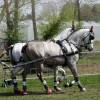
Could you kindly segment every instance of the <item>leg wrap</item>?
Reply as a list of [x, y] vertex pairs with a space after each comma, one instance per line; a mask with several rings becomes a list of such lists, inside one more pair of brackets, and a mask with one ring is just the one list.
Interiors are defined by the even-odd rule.
[[78, 82], [80, 80], [78, 79], [80, 78], [76, 77], [74, 78], [75, 82]]
[[26, 91], [27, 89], [26, 82], [23, 81], [23, 91]]
[[44, 80], [43, 83], [45, 89], [48, 90], [48, 88], [46, 80]]
[[83, 87], [78, 78], [79, 77], [75, 77], [75, 83], [76, 81], [79, 88], [80, 89], [84, 88]]
[[16, 79], [16, 77], [14, 77], [13, 80], [14, 89], [18, 89], [18, 85]]

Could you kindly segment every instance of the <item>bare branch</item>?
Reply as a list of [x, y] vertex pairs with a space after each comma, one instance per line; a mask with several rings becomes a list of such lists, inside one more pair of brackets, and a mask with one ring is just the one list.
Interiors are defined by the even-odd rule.
[[0, 14], [0, 24], [5, 14], [5, 6], [3, 6], [3, 7]]

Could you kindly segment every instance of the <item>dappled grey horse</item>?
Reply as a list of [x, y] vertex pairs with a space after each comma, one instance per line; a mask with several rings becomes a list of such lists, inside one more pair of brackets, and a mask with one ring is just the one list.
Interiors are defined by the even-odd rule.
[[[71, 71], [74, 77], [74, 79], [78, 86], [81, 91], [84, 91], [85, 89], [82, 85], [79, 79], [78, 73], [77, 70], [76, 63], [78, 59], [79, 53], [78, 53], [80, 48], [82, 47], [86, 47], [84, 48], [90, 51], [93, 50], [93, 45], [94, 35], [93, 28], [92, 26], [90, 30], [88, 29], [81, 29], [75, 32], [69, 37], [68, 41], [65, 39], [67, 38], [66, 36], [64, 40], [61, 41], [65, 48], [66, 46], [67, 52], [68, 50], [67, 54], [64, 53], [61, 48], [59, 44], [55, 42], [51, 41], [48, 41], [44, 42], [46, 41], [41, 42], [37, 41], [38, 42], [30, 42], [26, 44], [23, 48], [23, 54], [24, 60], [25, 62], [34, 60], [42, 58], [44, 59], [42, 63], [45, 64], [49, 65], [50, 66], [54, 69], [54, 76], [56, 76], [56, 74], [57, 66], [62, 65], [60, 66], [65, 66], [67, 65]], [[46, 91], [49, 92], [51, 91], [48, 87], [46, 80], [45, 81], [39, 73], [39, 78], [43, 84]], [[56, 77], [54, 77], [54, 87], [57, 91], [58, 86], [57, 85]], [[14, 68], [13, 72], [13, 76], [17, 75], [16, 74], [17, 67], [15, 68]], [[16, 85], [16, 81], [14, 81], [14, 87], [15, 91], [17, 89]], [[26, 68], [26, 71], [28, 66], [27, 66], [25, 67], [24, 68], [25, 70]], [[37, 63], [36, 66], [39, 67], [37, 66], [41, 63]], [[48, 59], [51, 57], [53, 59]], [[41, 74], [41, 70], [39, 70], [40, 72]], [[26, 88], [26, 84], [24, 84], [25, 86]], [[15, 80], [14, 77], [13, 80]], [[23, 69], [23, 65], [22, 67]], [[26, 79], [26, 76], [25, 77]]]
[[[22, 51], [21, 53], [23, 46], [27, 43], [16, 43], [12, 45], [6, 47], [8, 55], [9, 55], [11, 62], [13, 65], [16, 65], [20, 63], [23, 63], [23, 58]], [[72, 32], [73, 31], [72, 28], [66, 28], [65, 30], [60, 33], [56, 36], [55, 36], [53, 40], [57, 41], [58, 40], [62, 40], [66, 37], [64, 36], [68, 37]], [[65, 78], [65, 72], [63, 68], [59, 67], [58, 68], [57, 73], [60, 73], [58, 72], [62, 73]], [[24, 76], [24, 72], [22, 72], [23, 84], [23, 89], [25, 89], [24, 86], [25, 82], [23, 81], [25, 80]], [[16, 73], [20, 70], [24, 68], [20, 67], [16, 69]], [[43, 68], [43, 64], [41, 64], [41, 68], [43, 71], [42, 66]], [[39, 75], [39, 72], [37, 72], [37, 75]], [[4, 55], [6, 53], [5, 51]], [[24, 90], [23, 93], [24, 95]], [[58, 74], [57, 75], [58, 77]]]

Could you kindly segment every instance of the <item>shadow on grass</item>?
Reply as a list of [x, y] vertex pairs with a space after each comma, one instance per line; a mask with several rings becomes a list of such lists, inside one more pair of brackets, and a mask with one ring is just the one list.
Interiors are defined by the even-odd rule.
[[[28, 94], [26, 95], [47, 95], [58, 94], [62, 94], [66, 92], [55, 92], [54, 90], [52, 94], [47, 94], [46, 92], [42, 91], [28, 91]], [[25, 96], [22, 94], [15, 94], [11, 92], [2, 92], [4, 93], [0, 93], [0, 96]]]

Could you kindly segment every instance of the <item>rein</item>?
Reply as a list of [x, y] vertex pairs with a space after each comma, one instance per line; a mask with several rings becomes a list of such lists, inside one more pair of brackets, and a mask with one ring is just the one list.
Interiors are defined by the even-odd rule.
[[[64, 55], [63, 53], [62, 55], [58, 55], [47, 57], [37, 59], [29, 61], [24, 63], [24, 62], [21, 64], [14, 65], [13, 68], [19, 67], [22, 66], [24, 67], [24, 65], [34, 64], [44, 62], [49, 59], [52, 59], [58, 57], [63, 57]], [[69, 56], [80, 53], [77, 51], [72, 53], [67, 53], [66, 56]]]
[[71, 34], [68, 34], [70, 35], [66, 38], [60, 41], [63, 42], [64, 40], [68, 41], [68, 40], [73, 34], [74, 33], [78, 31], [80, 29], [75, 29], [77, 30], [72, 30]]

